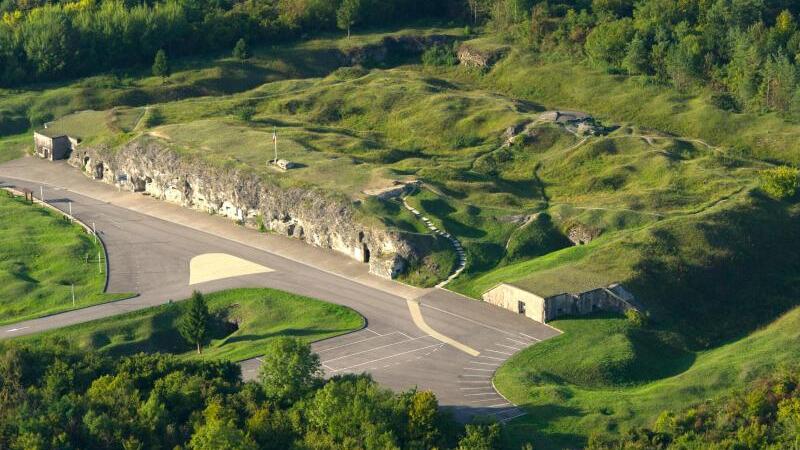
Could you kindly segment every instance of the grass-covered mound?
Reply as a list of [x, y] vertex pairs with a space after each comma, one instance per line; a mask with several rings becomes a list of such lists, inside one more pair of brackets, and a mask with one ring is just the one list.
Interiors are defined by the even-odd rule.
[[[127, 294], [104, 294], [106, 275], [102, 246], [79, 226], [71, 223], [62, 215], [45, 208], [27, 203], [20, 197], [12, 197], [5, 191], [0, 191], [0, 324], [6, 324], [118, 299]], [[98, 270], [98, 253], [102, 259], [102, 271]], [[75, 306], [72, 302], [72, 284], [75, 292]]]
[[552, 449], [585, 445], [590, 434], [614, 434], [624, 432], [631, 427], [650, 425], [663, 410], [681, 410], [689, 405], [718, 397], [734, 389], [744, 387], [747, 382], [784, 364], [798, 363], [797, 343], [800, 338], [800, 309], [794, 309], [767, 327], [741, 339], [708, 351], [688, 352], [673, 334], [649, 327], [639, 328], [623, 318], [599, 316], [555, 321], [550, 324], [564, 331], [562, 335], [528, 348], [509, 359], [498, 371], [495, 380], [496, 387], [512, 401], [523, 406], [529, 415], [509, 424], [509, 435], [514, 442], [510, 448], [515, 448], [532, 436], [537, 448]]
[[[223, 358], [231, 360], [241, 360], [262, 355], [265, 343], [270, 339], [279, 336], [297, 337], [310, 342], [334, 336], [355, 330], [363, 326], [363, 318], [351, 309], [317, 300], [272, 289], [235, 289], [206, 295], [209, 310], [213, 317], [210, 343], [203, 351], [202, 356], [206, 358]], [[158, 352], [192, 356], [194, 347], [183, 339], [179, 333], [177, 323], [188, 306], [187, 302], [177, 302], [80, 324], [40, 334], [25, 340], [42, 342], [52, 337], [66, 338], [80, 348], [117, 356], [129, 355], [141, 352]]]

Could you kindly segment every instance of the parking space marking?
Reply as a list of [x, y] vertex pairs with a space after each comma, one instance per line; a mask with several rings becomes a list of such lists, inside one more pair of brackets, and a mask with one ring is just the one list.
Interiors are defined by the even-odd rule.
[[327, 363], [338, 360], [350, 357], [380, 349], [396, 345], [413, 341], [425, 338], [429, 336], [422, 336], [422, 337], [399, 341], [391, 344], [388, 344], [357, 352], [342, 356], [326, 360], [322, 363]]
[[485, 351], [501, 354], [510, 356], [514, 355], [511, 353], [505, 352], [493, 350], [487, 349]]
[[472, 404], [488, 402], [495, 402], [499, 400], [500, 399], [499, 396], [496, 398], [489, 398], [471, 401], [468, 401], [468, 403]]
[[496, 360], [500, 361], [504, 361], [506, 360], [502, 358], [492, 357], [488, 356], [480, 355], [479, 358], [483, 358]]
[[353, 345], [382, 337], [389, 336], [393, 334], [399, 334], [397, 332], [388, 333], [383, 335], [379, 335], [349, 343], [336, 346], [315, 351], [317, 354], [328, 351]]
[[485, 365], [490, 366], [497, 367], [500, 366], [496, 363], [490, 363], [474, 361], [472, 361], [468, 364], [474, 364]]
[[443, 346], [445, 344], [434, 344], [428, 346], [395, 354], [362, 363], [347, 367], [339, 369], [334, 370], [333, 372], [338, 372], [353, 369], [353, 368], [371, 364], [380, 361], [410, 353], [417, 352], [415, 351], [423, 350], [428, 348], [439, 347]]
[[377, 335], [378, 336], [384, 336], [380, 334], [373, 330], [369, 328], [365, 328], [366, 331], [369, 331]]
[[461, 387], [458, 389], [465, 390], [477, 390], [490, 388], [492, 387]]
[[507, 418], [501, 419], [501, 422], [506, 422], [522, 416], [527, 415], [526, 411], [521, 413]]
[[519, 332], [519, 334], [535, 341], [541, 341], [540, 339], [526, 334], [521, 332]]
[[490, 386], [490, 383], [486, 381], [481, 381], [463, 380], [458, 380], [459, 383], [483, 383], [487, 385], [488, 386]]
[[490, 405], [487, 407], [494, 408], [509, 405], [511, 405], [511, 403], [507, 402], [503, 402], [505, 403], [502, 403], [494, 405]]
[[464, 394], [464, 396], [477, 396], [494, 395], [498, 395], [494, 392], [489, 392], [485, 393], [480, 393]]
[[489, 369], [473, 368], [465, 367], [464, 370], [482, 371], [489, 372], [494, 372], [494, 370], [493, 369]]
[[483, 378], [491, 378], [491, 376], [485, 375], [479, 375], [465, 374], [460, 376], [466, 377]]
[[521, 348], [498, 343], [494, 344], [499, 347], [502, 347], [514, 350], [521, 350]]
[[527, 346], [531, 344], [527, 343], [520, 341], [519, 340], [506, 337], [505, 339], [515, 342], [524, 346]]

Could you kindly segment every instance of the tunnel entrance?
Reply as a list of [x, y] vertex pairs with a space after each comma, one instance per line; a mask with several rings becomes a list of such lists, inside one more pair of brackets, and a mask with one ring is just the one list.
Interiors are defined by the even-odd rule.
[[362, 248], [363, 262], [367, 264], [370, 260], [370, 251], [366, 244], [362, 244]]

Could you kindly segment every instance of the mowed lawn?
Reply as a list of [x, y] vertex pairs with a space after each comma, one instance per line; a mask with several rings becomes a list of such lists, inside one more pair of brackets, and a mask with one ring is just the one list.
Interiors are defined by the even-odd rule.
[[[313, 342], [363, 328], [364, 318], [349, 308], [306, 297], [268, 288], [226, 290], [205, 295], [212, 317], [211, 340], [202, 353], [202, 358], [223, 358], [231, 360], [241, 360], [263, 355], [266, 341], [279, 336], [290, 336]], [[51, 331], [23, 339], [41, 341], [53, 338], [67, 339], [83, 349], [97, 351], [117, 356], [121, 356], [144, 352], [159, 352], [183, 355], [187, 357], [197, 357], [194, 347], [183, 339], [178, 330], [178, 323], [188, 303], [181, 301], [110, 317]]]
[[[102, 272], [98, 270], [98, 253], [102, 253], [101, 243], [96, 243], [78, 224], [71, 224], [64, 216], [45, 208], [24, 202], [21, 198], [13, 197], [5, 191], [0, 191], [0, 324], [7, 324], [114, 300], [129, 295], [104, 293], [105, 281], [105, 268], [103, 260]], [[72, 284], [75, 292], [75, 306], [72, 301]]]
[[564, 334], [535, 345], [513, 356], [498, 370], [494, 381], [499, 391], [513, 402], [522, 406], [529, 414], [508, 424], [509, 448], [519, 448], [524, 442], [532, 440], [538, 449], [580, 448], [593, 433], [623, 433], [632, 426], [652, 426], [661, 412], [666, 410], [679, 411], [695, 404], [727, 394], [732, 390], [745, 388], [749, 381], [781, 366], [789, 367], [800, 362], [797, 346], [800, 341], [800, 307], [792, 310], [768, 326], [746, 337], [707, 351], [691, 352], [683, 350], [675, 335], [646, 327], [638, 329], [622, 317], [602, 316], [552, 321], [551, 325], [563, 330]]

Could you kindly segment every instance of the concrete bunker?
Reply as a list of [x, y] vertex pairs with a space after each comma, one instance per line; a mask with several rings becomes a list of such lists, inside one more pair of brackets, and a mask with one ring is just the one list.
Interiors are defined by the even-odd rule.
[[79, 141], [64, 134], [53, 133], [46, 129], [40, 132], [34, 132], [33, 136], [34, 140], [34, 150], [36, 155], [41, 158], [53, 161], [63, 159], [67, 159], [72, 151], [77, 147]]
[[523, 315], [539, 322], [545, 323], [565, 315], [585, 315], [600, 311], [618, 312], [622, 314], [631, 309], [639, 311], [641, 310], [633, 295], [618, 283], [592, 288], [576, 293], [537, 293], [535, 289], [511, 283], [501, 283], [483, 294], [482, 299], [487, 302]]

